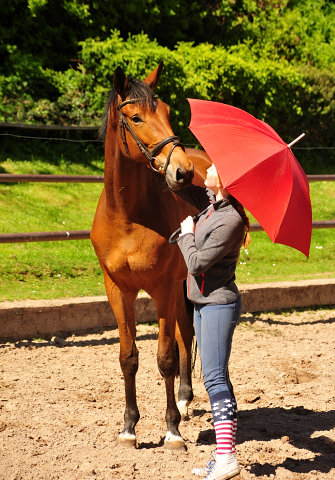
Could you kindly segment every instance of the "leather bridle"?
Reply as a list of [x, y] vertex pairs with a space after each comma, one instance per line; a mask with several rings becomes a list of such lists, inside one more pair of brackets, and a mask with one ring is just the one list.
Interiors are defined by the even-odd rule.
[[[143, 99], [130, 99], [126, 100], [120, 104], [117, 96], [117, 108], [119, 112], [119, 121], [120, 135], [126, 151], [127, 155], [132, 158], [129, 151], [126, 139], [125, 132], [126, 128], [135, 141], [139, 148], [142, 154], [148, 159], [150, 167], [154, 172], [159, 173], [164, 173], [166, 176], [166, 172], [169, 165], [171, 156], [175, 148], [178, 146], [182, 148], [185, 152], [185, 148], [180, 141], [178, 136], [170, 136], [161, 141], [151, 150], [145, 145], [143, 143], [135, 134], [121, 110], [124, 105], [136, 103]], [[169, 143], [173, 142], [173, 143], [164, 166], [161, 166], [157, 169], [154, 164], [155, 161], [159, 163], [158, 159], [155, 156], [159, 150]], [[156, 96], [153, 98], [157, 98]]]

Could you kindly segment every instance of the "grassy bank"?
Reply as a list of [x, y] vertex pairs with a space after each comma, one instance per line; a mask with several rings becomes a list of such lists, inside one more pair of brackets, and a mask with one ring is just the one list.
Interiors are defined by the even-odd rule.
[[[104, 294], [103, 276], [92, 246], [89, 240], [50, 242], [0, 245], [0, 301], [11, 300], [67, 297]], [[1, 183], [0, 188], [0, 233], [90, 229], [98, 200], [102, 188], [101, 184], [43, 184], [35, 183], [9, 184]], [[242, 249], [237, 271], [237, 283], [256, 283], [331, 277], [335, 276], [335, 237], [333, 229], [313, 230], [310, 258], [306, 259], [300, 252], [285, 246], [273, 244], [264, 232], [256, 232], [252, 234], [252, 241], [247, 252]], [[69, 149], [66, 155], [62, 157], [55, 155], [56, 160], [36, 158], [30, 154], [30, 160], [23, 160], [18, 153], [16, 158], [1, 158], [0, 171], [8, 173], [81, 174], [103, 174], [103, 158], [97, 151], [74, 156]], [[310, 184], [313, 213], [313, 220], [322, 220], [335, 219], [335, 182], [316, 182]]]

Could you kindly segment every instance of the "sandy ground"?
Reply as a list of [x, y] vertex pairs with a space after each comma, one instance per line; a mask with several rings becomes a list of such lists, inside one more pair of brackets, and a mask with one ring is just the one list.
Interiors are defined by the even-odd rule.
[[[157, 330], [155, 326], [139, 325], [137, 329], [140, 366], [137, 378], [138, 401], [141, 417], [137, 430], [139, 448], [135, 450], [114, 445], [122, 427], [124, 403], [123, 380], [118, 361], [118, 331], [113, 329], [83, 336], [67, 337], [69, 344], [63, 347], [44, 341], [0, 345], [0, 480], [103, 479], [198, 479], [190, 473], [194, 466], [203, 467], [215, 443], [209, 402], [202, 381], [198, 359], [193, 380], [195, 398], [190, 408], [191, 420], [181, 423], [180, 430], [187, 446], [187, 452], [171, 452], [163, 449], [165, 402], [164, 385], [156, 366]], [[235, 333], [230, 369], [239, 408], [239, 425], [237, 439], [237, 453], [241, 468], [239, 479], [318, 480], [335, 479], [335, 309], [320, 310], [279, 314], [243, 315]]]

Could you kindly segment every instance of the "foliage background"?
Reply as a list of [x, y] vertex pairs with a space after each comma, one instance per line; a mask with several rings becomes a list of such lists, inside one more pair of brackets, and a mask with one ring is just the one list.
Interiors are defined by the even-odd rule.
[[[188, 129], [190, 114], [187, 97], [207, 99], [228, 103], [241, 108], [272, 125], [287, 143], [304, 131], [307, 135], [298, 147], [334, 147], [335, 129], [335, 4], [330, 0], [219, 0], [129, 0], [125, 2], [109, 0], [0, 0], [2, 16], [0, 30], [0, 121], [24, 123], [99, 125], [107, 93], [111, 89], [114, 70], [119, 64], [128, 75], [143, 79], [163, 59], [166, 67], [157, 92], [172, 108], [172, 127], [185, 143], [197, 143]], [[334, 150], [299, 150], [299, 159], [307, 173], [324, 173], [333, 171], [335, 158]]]
[[[157, 93], [171, 108], [172, 127], [185, 143], [198, 143], [188, 129], [190, 114], [187, 98], [200, 98], [228, 103], [245, 110], [272, 125], [287, 143], [303, 132], [307, 134], [294, 152], [307, 173], [335, 173], [334, 127], [335, 55], [335, 3], [327, 0], [125, 0], [0, 0], [0, 121], [30, 124], [99, 125], [107, 94], [111, 87], [114, 69], [120, 65], [127, 75], [143, 79], [164, 59], [165, 68]], [[104, 293], [102, 274], [90, 241], [75, 242], [51, 242], [2, 245], [0, 257], [0, 301], [27, 298], [55, 298], [65, 296], [95, 295]], [[1, 232], [90, 229], [101, 186], [80, 184], [0, 184]], [[80, 133], [24, 130], [20, 131], [1, 127], [0, 173], [73, 174], [103, 174], [103, 147], [90, 132]], [[334, 277], [334, 236], [331, 229], [313, 230], [310, 259], [287, 247], [272, 244], [264, 232], [255, 233], [248, 253], [242, 250], [236, 274], [240, 284], [317, 277]], [[311, 183], [314, 220], [335, 219], [333, 182]], [[2, 134], [6, 132], [22, 135], [18, 140]], [[23, 138], [26, 136], [44, 136], [45, 140]], [[320, 150], [297, 150], [317, 145]]]

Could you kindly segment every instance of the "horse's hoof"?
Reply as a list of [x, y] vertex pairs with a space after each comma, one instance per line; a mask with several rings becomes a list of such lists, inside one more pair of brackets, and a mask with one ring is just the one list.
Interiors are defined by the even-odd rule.
[[135, 435], [124, 434], [120, 434], [117, 440], [116, 445], [119, 446], [123, 446], [133, 448], [137, 448], [137, 444], [136, 437]]
[[188, 414], [184, 415], [181, 416], [181, 421], [189, 421], [190, 418]]
[[186, 448], [184, 440], [178, 435], [179, 436], [174, 435], [169, 432], [168, 432], [165, 439], [164, 444], [164, 448], [165, 448], [169, 450], [173, 450], [186, 451]]
[[184, 452], [187, 450], [184, 441], [165, 441], [164, 444], [164, 448], [168, 450], [182, 451]]

